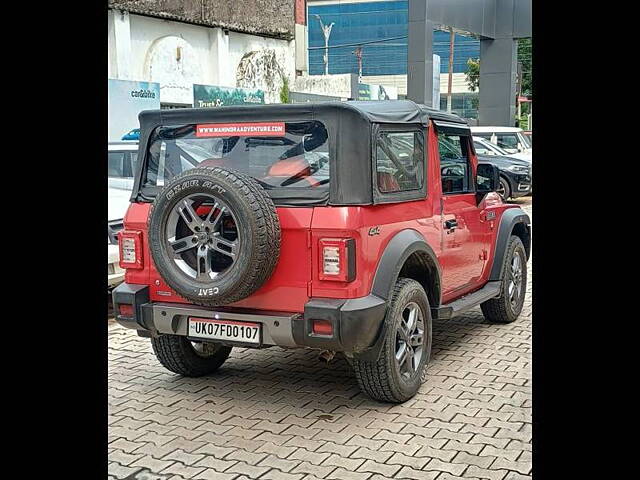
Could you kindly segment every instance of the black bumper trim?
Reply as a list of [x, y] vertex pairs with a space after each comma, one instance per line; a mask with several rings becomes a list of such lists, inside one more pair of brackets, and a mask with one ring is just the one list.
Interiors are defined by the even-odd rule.
[[[149, 287], [145, 285], [141, 285], [122, 283], [112, 291], [112, 297], [114, 313], [116, 321], [124, 327], [140, 330], [150, 330], [149, 324], [146, 320], [143, 308], [143, 305], [149, 302]], [[129, 304], [134, 306], [134, 317], [129, 317], [123, 316], [118, 314], [120, 304]]]
[[[386, 310], [386, 301], [374, 295], [369, 296], [353, 299], [333, 299], [313, 298], [305, 304], [304, 317], [292, 321], [292, 331], [294, 339], [297, 345], [351, 353], [356, 353], [366, 350], [375, 343], [381, 328]], [[329, 320], [333, 326], [333, 336], [317, 335], [312, 332], [312, 319]]]

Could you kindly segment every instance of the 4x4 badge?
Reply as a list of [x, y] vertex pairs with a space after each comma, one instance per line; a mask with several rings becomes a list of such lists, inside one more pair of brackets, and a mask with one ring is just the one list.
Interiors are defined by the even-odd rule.
[[374, 226], [376, 227], [371, 227], [368, 232], [369, 236], [379, 235], [380, 233], [380, 227], [378, 226]]

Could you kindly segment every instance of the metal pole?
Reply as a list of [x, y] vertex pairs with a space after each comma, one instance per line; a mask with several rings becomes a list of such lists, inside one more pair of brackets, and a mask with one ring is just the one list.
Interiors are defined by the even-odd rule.
[[452, 106], [452, 78], [453, 72], [454, 50], [454, 45], [455, 35], [452, 27], [449, 27], [450, 35], [449, 63], [448, 68], [448, 79], [447, 102], [447, 112], [451, 114]]
[[329, 38], [334, 22], [328, 25], [324, 25], [319, 15], [315, 14], [314, 16], [318, 19], [322, 30], [325, 42], [325, 52], [323, 57], [324, 67], [324, 74], [328, 76], [328, 46]]
[[361, 46], [358, 46], [353, 53], [356, 55], [358, 63], [358, 82], [362, 84], [362, 58], [363, 50]]

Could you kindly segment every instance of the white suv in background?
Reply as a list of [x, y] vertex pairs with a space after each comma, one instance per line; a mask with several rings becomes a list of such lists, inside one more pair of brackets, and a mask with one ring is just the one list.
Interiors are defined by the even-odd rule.
[[117, 234], [123, 227], [123, 218], [129, 205], [130, 194], [133, 188], [134, 174], [138, 151], [138, 143], [134, 141], [126, 142], [109, 142], [108, 147], [108, 288], [115, 287], [124, 280], [124, 270], [119, 267], [119, 250], [117, 238]]
[[526, 161], [530, 163], [532, 162], [531, 154], [523, 153], [509, 153], [495, 144], [489, 141], [482, 137], [473, 136], [474, 147], [477, 154], [483, 155], [487, 155], [506, 156]]
[[474, 137], [481, 137], [487, 140], [501, 148], [512, 156], [519, 153], [527, 156], [530, 162], [532, 155], [532, 146], [529, 140], [523, 133], [522, 128], [512, 127], [482, 126], [472, 126], [471, 131]]

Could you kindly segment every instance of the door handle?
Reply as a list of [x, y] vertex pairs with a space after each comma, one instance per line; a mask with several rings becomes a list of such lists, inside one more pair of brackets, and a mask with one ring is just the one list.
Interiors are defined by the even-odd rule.
[[444, 222], [444, 225], [446, 229], [455, 229], [458, 225], [456, 218], [451, 220], [448, 220]]

